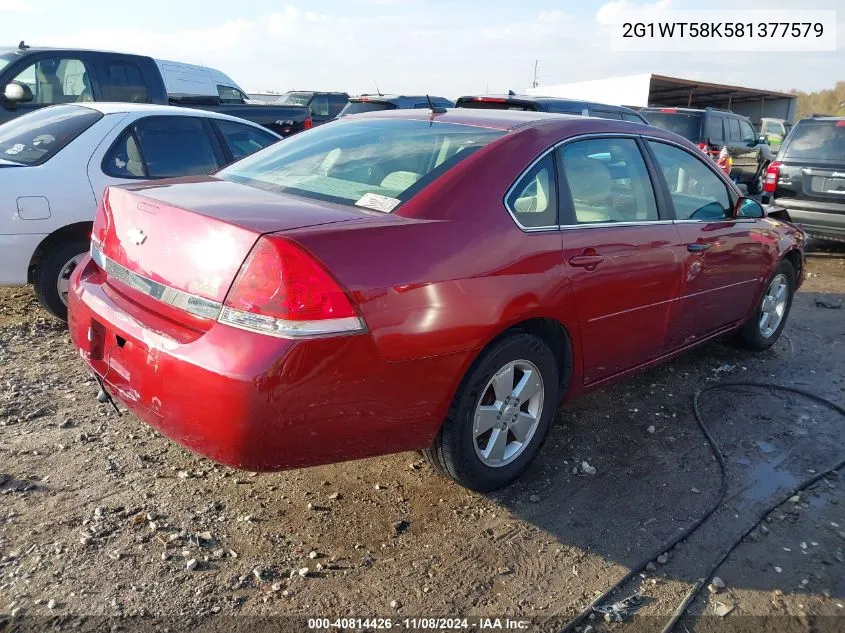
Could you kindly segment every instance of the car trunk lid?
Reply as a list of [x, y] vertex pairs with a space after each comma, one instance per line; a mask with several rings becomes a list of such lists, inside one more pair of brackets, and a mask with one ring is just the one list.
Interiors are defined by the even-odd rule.
[[366, 212], [329, 203], [320, 203], [213, 178], [198, 178], [123, 188], [109, 188], [103, 198], [92, 232], [92, 257], [105, 271], [107, 284], [143, 307], [195, 328], [206, 329], [216, 316], [234, 278], [259, 237], [267, 233], [365, 218]]

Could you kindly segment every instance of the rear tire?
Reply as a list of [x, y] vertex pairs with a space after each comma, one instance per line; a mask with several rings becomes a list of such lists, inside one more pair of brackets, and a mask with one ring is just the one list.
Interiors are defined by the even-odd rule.
[[762, 166], [759, 172], [748, 186], [748, 195], [755, 195], [760, 194], [763, 190], [764, 181], [769, 163], [765, 162]]
[[67, 294], [69, 290], [69, 279], [73, 271], [89, 249], [89, 241], [76, 239], [68, 243], [60, 243], [47, 252], [35, 270], [33, 283], [36, 296], [40, 304], [55, 317], [63, 321], [67, 321]]
[[423, 452], [435, 470], [467, 488], [481, 492], [489, 492], [508, 485], [521, 475], [537, 455], [553, 422], [560, 400], [560, 372], [554, 355], [544, 341], [535, 335], [518, 331], [496, 342], [484, 352], [469, 370], [456, 394], [447, 418], [432, 445]]
[[771, 347], [779, 338], [786, 323], [793, 300], [796, 274], [793, 265], [787, 260], [782, 260], [766, 284], [765, 290], [752, 316], [737, 332], [736, 341], [742, 346], [755, 351], [762, 351]]

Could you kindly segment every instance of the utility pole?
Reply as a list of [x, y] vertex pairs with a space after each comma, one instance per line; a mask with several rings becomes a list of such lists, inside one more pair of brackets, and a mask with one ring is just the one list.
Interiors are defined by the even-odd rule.
[[539, 60], [535, 59], [534, 74], [534, 76], [532, 84], [532, 88], [534, 88], [538, 87], [537, 70], [538, 72], [538, 61]]

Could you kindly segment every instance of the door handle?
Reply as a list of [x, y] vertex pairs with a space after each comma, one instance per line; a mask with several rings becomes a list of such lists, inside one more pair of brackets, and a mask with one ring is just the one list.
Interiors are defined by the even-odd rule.
[[569, 259], [569, 264], [575, 267], [594, 268], [604, 261], [604, 257], [600, 255], [581, 254], [574, 256]]
[[695, 242], [697, 243], [692, 243], [687, 245], [687, 250], [694, 253], [701, 252], [705, 251], [710, 248], [711, 244], [706, 243]]

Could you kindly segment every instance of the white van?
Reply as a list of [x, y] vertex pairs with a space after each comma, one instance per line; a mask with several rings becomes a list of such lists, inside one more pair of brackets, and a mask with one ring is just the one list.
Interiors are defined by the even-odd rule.
[[190, 96], [205, 96], [219, 98], [220, 103], [249, 103], [249, 98], [244, 90], [228, 76], [219, 70], [207, 67], [166, 60], [154, 59], [164, 81], [168, 96], [176, 98]]

